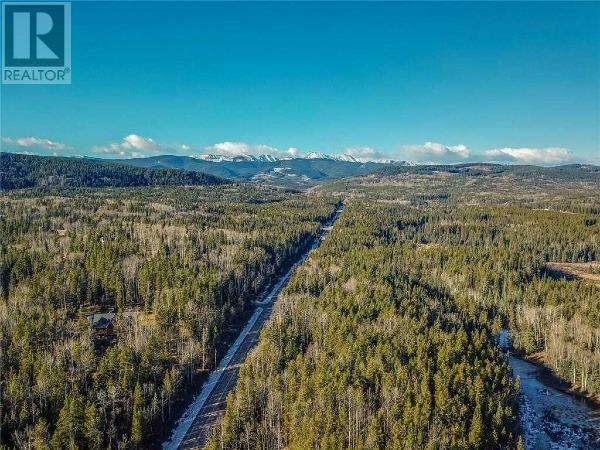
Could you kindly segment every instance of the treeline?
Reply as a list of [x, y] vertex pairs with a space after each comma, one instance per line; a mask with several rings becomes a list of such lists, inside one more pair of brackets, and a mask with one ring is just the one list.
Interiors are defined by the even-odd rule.
[[[272, 278], [312, 240], [322, 223], [334, 212], [336, 200], [317, 197], [309, 199], [273, 190], [227, 185], [202, 188], [102, 190], [56, 192], [51, 195], [16, 190], [0, 198], [0, 447], [51, 449], [147, 448], [173, 419], [173, 406], [200, 374], [211, 370], [226, 333], [247, 307], [250, 299], [266, 287]], [[94, 331], [87, 314], [116, 312], [109, 332]]]
[[79, 158], [51, 157], [24, 155], [2, 152], [0, 156], [0, 188], [5, 190], [38, 187], [116, 187], [186, 185], [213, 185], [227, 183], [224, 179], [203, 173], [172, 169], [153, 169], [134, 167], [114, 162], [111, 163]]
[[416, 206], [447, 207], [459, 208], [465, 205], [506, 205], [519, 206], [531, 209], [545, 209], [562, 212], [571, 212], [592, 215], [600, 215], [600, 198], [597, 194], [600, 183], [600, 166], [574, 164], [555, 167], [519, 166], [476, 163], [456, 165], [439, 165], [389, 168], [383, 168], [381, 174], [340, 180], [321, 187], [320, 190], [335, 193], [341, 192], [353, 197], [365, 197], [373, 201]]
[[438, 164], [434, 165], [400, 166], [387, 165], [377, 172], [383, 175], [391, 175], [403, 173], [428, 174], [443, 172], [454, 174], [461, 174], [467, 176], [495, 176], [508, 174], [523, 178], [528, 177], [553, 179], [559, 181], [591, 181], [600, 182], [600, 166], [585, 164], [570, 164], [552, 167], [544, 167], [532, 165], [508, 165], [489, 163], [467, 163], [463, 164], [452, 164], [448, 165]]
[[226, 412], [219, 429], [214, 432], [208, 448], [364, 448], [515, 448], [518, 444], [516, 398], [517, 387], [513, 382], [507, 361], [495, 343], [495, 334], [501, 329], [501, 317], [450, 288], [431, 272], [431, 257], [417, 236], [428, 224], [427, 217], [407, 213], [401, 208], [357, 202], [351, 204], [336, 225], [331, 236], [294, 275], [270, 322], [263, 332], [259, 346], [242, 369], [235, 392], [229, 398]]

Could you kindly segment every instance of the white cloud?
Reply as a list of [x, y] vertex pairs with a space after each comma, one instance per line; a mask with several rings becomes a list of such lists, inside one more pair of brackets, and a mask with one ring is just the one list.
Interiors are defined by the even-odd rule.
[[487, 150], [484, 152], [487, 158], [490, 158], [499, 162], [514, 162], [538, 164], [558, 164], [573, 160], [573, 155], [568, 149], [560, 147], [536, 148], [529, 148], [525, 147], [517, 148], [506, 147]]
[[300, 158], [304, 156], [304, 153], [299, 150], [299, 149], [294, 147], [290, 147], [287, 151], [288, 156], [292, 158]]
[[152, 153], [156, 154], [160, 152], [164, 152], [166, 149], [151, 138], [144, 137], [134, 134], [127, 135], [120, 143], [111, 143], [106, 146], [94, 146], [91, 150], [95, 153], [117, 156], [125, 158], [134, 158], [147, 156], [148, 153]]
[[[112, 143], [102, 146], [93, 146], [92, 152], [122, 158], [135, 158], [167, 153], [174, 154], [189, 154], [197, 150], [188, 144], [166, 145], [157, 142], [153, 139], [135, 134], [131, 134], [123, 138], [121, 142]], [[260, 144], [256, 145], [242, 142], [226, 141], [202, 148], [201, 154], [215, 154], [227, 157], [233, 157], [243, 155], [271, 155], [280, 158], [300, 157], [304, 154], [294, 147], [284, 151], [268, 145]]]
[[14, 146], [29, 148], [38, 148], [48, 150], [65, 150], [73, 148], [66, 144], [45, 139], [33, 137], [12, 138], [8, 137], [3, 137], [2, 142], [9, 145]]
[[263, 154], [275, 156], [282, 156], [282, 152], [277, 148], [262, 144], [255, 145], [242, 142], [236, 142], [226, 141], [209, 146], [204, 148], [207, 152], [231, 157], [243, 155], [261, 155]]
[[[451, 163], [471, 161], [479, 161], [549, 165], [555, 165], [576, 160], [575, 156], [567, 149], [562, 147], [537, 148], [533, 147], [515, 147], [493, 148], [480, 153], [473, 153], [465, 144], [449, 145], [432, 142], [427, 142], [423, 144], [402, 146], [394, 155], [389, 156], [372, 147], [348, 147], [341, 153], [362, 162], [372, 161], [380, 162], [392, 159], [413, 161], [419, 163]], [[186, 144], [164, 145], [149, 137], [145, 137], [135, 134], [129, 134], [119, 142], [113, 142], [103, 146], [93, 146], [92, 152], [110, 157], [135, 158], [167, 153], [176, 154], [190, 154], [197, 150]], [[225, 141], [203, 148], [201, 153], [210, 153], [228, 157], [244, 155], [270, 155], [281, 159], [306, 157], [307, 153], [293, 147], [283, 150], [269, 145], [230, 141]], [[32, 155], [41, 150], [51, 150], [55, 156], [64, 150], [74, 148], [63, 143], [36, 137], [24, 137], [18, 138], [2, 137], [1, 142], [10, 147], [24, 149], [19, 153]], [[598, 159], [588, 158], [589, 162], [598, 164]]]
[[463, 161], [471, 156], [471, 152], [469, 148], [462, 144], [454, 145], [450, 146], [439, 143], [427, 142], [425, 144], [419, 145], [407, 145], [400, 148], [401, 153], [406, 154], [407, 158], [415, 161], [435, 163], [446, 162], [458, 162]]
[[127, 148], [131, 148], [145, 151], [156, 152], [162, 149], [162, 147], [156, 143], [153, 139], [149, 138], [145, 138], [141, 136], [134, 134], [130, 134], [123, 139], [122, 145]]

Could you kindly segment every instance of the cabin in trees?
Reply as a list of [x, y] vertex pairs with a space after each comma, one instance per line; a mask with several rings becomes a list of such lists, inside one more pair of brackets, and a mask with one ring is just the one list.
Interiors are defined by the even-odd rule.
[[91, 324], [92, 328], [94, 332], [97, 337], [109, 337], [113, 336], [114, 332], [114, 328], [113, 321], [115, 317], [115, 313], [95, 313], [87, 316], [87, 317]]

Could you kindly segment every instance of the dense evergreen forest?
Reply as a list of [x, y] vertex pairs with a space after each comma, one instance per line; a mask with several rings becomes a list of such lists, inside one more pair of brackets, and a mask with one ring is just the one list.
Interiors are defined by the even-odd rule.
[[208, 448], [513, 448], [522, 446], [518, 435], [516, 391], [507, 362], [496, 346], [499, 330], [510, 328], [515, 350], [534, 356], [575, 388], [591, 396], [600, 395], [600, 285], [588, 281], [551, 276], [546, 267], [549, 261], [589, 263], [600, 257], [600, 220], [595, 209], [600, 201], [597, 189], [587, 191], [585, 181], [573, 180], [573, 184], [548, 180], [553, 188], [524, 190], [522, 186], [545, 185], [540, 179], [484, 181], [475, 183], [457, 174], [345, 180], [325, 188], [338, 193], [342, 184], [350, 194], [349, 205], [328, 239], [297, 272], [277, 305], [274, 316], [264, 331], [258, 347], [240, 373], [237, 388], [230, 397], [222, 424], [214, 433]]
[[244, 365], [222, 421], [208, 448], [519, 448], [517, 384], [496, 339], [500, 329], [509, 329], [515, 350], [540, 362], [584, 395], [600, 396], [600, 285], [592, 280], [556, 273], [556, 265], [571, 263], [595, 275], [600, 254], [600, 175], [594, 170], [570, 168], [560, 172], [522, 168], [507, 171], [495, 166], [409, 171], [341, 180], [303, 194], [284, 189], [210, 181], [211, 186], [134, 186], [128, 171], [141, 171], [143, 184], [189, 184], [186, 172], [109, 166], [117, 187], [86, 188], [85, 179], [97, 180], [96, 162], [80, 161], [92, 169], [54, 167], [62, 174], [76, 173], [71, 182], [48, 183], [46, 168], [33, 169], [44, 188], [3, 190], [0, 200], [0, 447], [27, 449], [149, 448], [170, 428], [181, 400], [188, 397], [214, 365], [250, 308], [251, 301], [305, 248], [345, 196], [347, 208], [322, 246], [295, 272], [248, 362]]
[[328, 240], [313, 255], [309, 263], [300, 269], [285, 292], [270, 323], [264, 331], [258, 348], [241, 372], [235, 393], [230, 399], [221, 427], [214, 435], [210, 448], [474, 448], [515, 446], [516, 390], [507, 364], [492, 337], [500, 325], [460, 295], [455, 294], [435, 277], [427, 274], [426, 255], [418, 245], [403, 244], [403, 235], [422, 226], [400, 208], [351, 203]]
[[150, 169], [130, 166], [115, 162], [104, 162], [97, 160], [57, 157], [46, 157], [30, 155], [24, 155], [2, 152], [0, 156], [0, 188], [5, 190], [38, 187], [51, 187], [55, 186], [74, 187], [122, 187], [166, 185], [209, 185], [226, 183], [223, 179], [202, 173], [173, 169]]
[[172, 420], [174, 402], [188, 392], [195, 379], [212, 368], [227, 332], [246, 309], [249, 302], [291, 258], [300, 252], [335, 209], [336, 200], [316, 197], [308, 199], [279, 190], [229, 185], [191, 188], [149, 188], [31, 191], [5, 191], [0, 200], [0, 447], [47, 449], [147, 448]]

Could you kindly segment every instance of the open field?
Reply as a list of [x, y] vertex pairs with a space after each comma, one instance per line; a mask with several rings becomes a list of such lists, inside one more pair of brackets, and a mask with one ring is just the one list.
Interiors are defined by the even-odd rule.
[[556, 262], [550, 262], [546, 264], [546, 268], [551, 276], [562, 277], [569, 279], [577, 279], [586, 281], [597, 284], [600, 284], [600, 263], [596, 262], [582, 263]]

